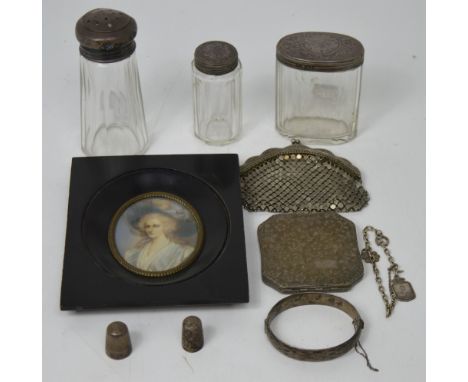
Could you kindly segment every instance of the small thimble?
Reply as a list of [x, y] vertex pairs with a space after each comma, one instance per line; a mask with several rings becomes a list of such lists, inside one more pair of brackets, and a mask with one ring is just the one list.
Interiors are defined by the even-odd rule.
[[113, 359], [122, 359], [127, 357], [131, 353], [132, 349], [129, 333], [126, 324], [119, 321], [110, 323], [107, 327], [105, 351], [108, 356]]
[[198, 317], [194, 316], [190, 316], [183, 319], [182, 332], [182, 345], [185, 350], [189, 352], [196, 352], [200, 350], [204, 345], [204, 341], [202, 323]]

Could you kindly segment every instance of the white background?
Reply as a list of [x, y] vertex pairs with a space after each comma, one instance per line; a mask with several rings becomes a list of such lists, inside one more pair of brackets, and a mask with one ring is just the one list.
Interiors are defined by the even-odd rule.
[[[170, 380], [217, 381], [343, 380], [422, 381], [425, 376], [425, 95], [424, 1], [322, 1], [235, 1], [173, 1], [169, 3], [150, 1], [83, 1], [77, 2], [45, 1], [43, 11], [43, 214], [43, 352], [44, 381], [138, 381]], [[356, 223], [359, 232], [367, 223], [382, 229], [391, 239], [390, 248], [416, 290], [417, 299], [410, 303], [399, 303], [391, 319], [385, 319], [383, 306], [370, 267], [366, 266], [364, 279], [349, 292], [340, 294], [356, 306], [366, 323], [361, 341], [379, 374], [368, 370], [363, 359], [353, 351], [336, 360], [322, 363], [307, 363], [290, 359], [277, 352], [269, 343], [263, 332], [263, 321], [270, 307], [284, 295], [262, 284], [256, 229], [270, 214], [244, 212], [245, 231], [251, 300], [249, 304], [226, 307], [190, 307], [83, 313], [60, 312], [59, 301], [71, 157], [82, 155], [80, 145], [78, 44], [74, 36], [74, 24], [81, 15], [96, 7], [112, 7], [132, 15], [138, 22], [137, 53], [148, 126], [153, 140], [147, 154], [190, 153], [239, 153], [240, 163], [268, 148], [286, 146], [289, 142], [275, 132], [274, 125], [274, 77], [275, 43], [285, 34], [306, 30], [329, 31], [348, 34], [359, 39], [366, 49], [358, 135], [354, 141], [340, 146], [326, 146], [336, 154], [348, 159], [361, 169], [365, 186], [371, 195], [370, 205], [360, 212], [345, 215]], [[240, 141], [225, 147], [207, 146], [192, 136], [192, 122], [190, 64], [195, 46], [212, 39], [226, 40], [236, 46], [243, 65], [244, 130]], [[300, 346], [329, 346], [347, 338], [349, 321], [338, 314], [319, 308], [290, 311], [278, 321], [277, 330], [286, 339]], [[113, 320], [124, 320], [130, 329], [134, 346], [133, 354], [127, 360], [113, 361], [104, 354], [105, 326]], [[198, 315], [204, 323], [206, 344], [202, 351], [191, 355], [180, 347], [180, 329], [183, 318], [192, 314]]]

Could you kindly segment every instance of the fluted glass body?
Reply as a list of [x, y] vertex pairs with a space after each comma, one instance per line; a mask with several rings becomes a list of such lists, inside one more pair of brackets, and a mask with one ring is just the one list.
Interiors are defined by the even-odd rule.
[[83, 151], [88, 155], [130, 155], [142, 153], [146, 150], [148, 141], [144, 111], [140, 86], [138, 68], [135, 53], [123, 60], [111, 63], [100, 63], [92, 61], [80, 56], [81, 78], [81, 138]]
[[210, 144], [226, 144], [231, 142], [238, 138], [241, 130], [242, 117], [241, 96], [241, 65], [239, 61], [238, 66], [232, 71], [226, 74], [220, 75], [208, 75], [198, 70], [192, 62], [193, 78], [193, 97], [194, 119], [194, 131], [196, 136], [202, 140]]
[[361, 77], [361, 66], [347, 71], [325, 72], [301, 70], [287, 66], [277, 60], [276, 69], [276, 128], [283, 135], [300, 139], [309, 143], [345, 143], [356, 136]]

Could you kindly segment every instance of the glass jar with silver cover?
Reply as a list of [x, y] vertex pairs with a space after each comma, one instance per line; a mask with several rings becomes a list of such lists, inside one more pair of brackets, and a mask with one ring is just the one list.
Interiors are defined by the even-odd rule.
[[137, 32], [137, 24], [131, 16], [117, 10], [100, 8], [88, 12], [79, 19], [76, 25], [76, 36], [80, 44], [81, 104], [81, 140], [82, 150], [88, 155], [130, 155], [142, 153], [146, 150], [148, 141], [144, 111], [140, 86], [139, 74], [135, 52], [136, 45], [134, 39]]
[[276, 50], [276, 128], [283, 135], [294, 138], [298, 138], [308, 143], [321, 143], [330, 144], [346, 142], [356, 137], [361, 80], [361, 74], [364, 57], [364, 48], [359, 41], [351, 37], [335, 33], [315, 32], [303, 32], [285, 36], [278, 42]]
[[194, 133], [200, 139], [210, 144], [227, 144], [237, 139], [240, 135], [242, 120], [241, 89], [241, 66], [236, 48], [227, 42], [219, 41], [211, 41], [201, 44], [196, 48], [192, 65], [194, 124]]

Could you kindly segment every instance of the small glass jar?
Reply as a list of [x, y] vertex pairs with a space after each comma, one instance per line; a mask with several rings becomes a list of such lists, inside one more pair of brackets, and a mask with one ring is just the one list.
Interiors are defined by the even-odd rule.
[[146, 150], [148, 141], [145, 118], [139, 79], [138, 67], [135, 54], [136, 45], [134, 39], [137, 32], [137, 26], [135, 20], [130, 16], [116, 10], [100, 8], [90, 11], [80, 18], [76, 25], [76, 35], [80, 45], [81, 103], [81, 132], [82, 150], [88, 155], [130, 155], [142, 153]]
[[276, 52], [277, 59], [276, 66], [276, 127], [281, 134], [293, 138], [297, 138], [309, 143], [321, 143], [330, 144], [347, 142], [356, 136], [361, 79], [361, 73], [364, 56], [364, 48], [359, 41], [351, 37], [335, 33], [313, 32], [303, 32], [285, 36], [278, 42]]
[[194, 122], [194, 133], [200, 139], [210, 144], [227, 144], [237, 139], [240, 134], [242, 121], [241, 92], [241, 66], [236, 48], [229, 43], [218, 41], [210, 41], [202, 44], [196, 48], [192, 65]]

